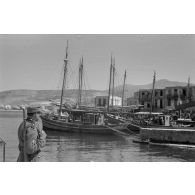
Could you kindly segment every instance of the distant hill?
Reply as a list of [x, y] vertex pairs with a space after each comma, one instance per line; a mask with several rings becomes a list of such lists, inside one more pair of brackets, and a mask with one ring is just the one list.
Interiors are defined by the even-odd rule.
[[[58, 90], [8, 90], [10, 91], [6, 91], [0, 92], [0, 105], [3, 104], [3, 105], [8, 104], [13, 105], [24, 104], [28, 104], [32, 102], [41, 101], [47, 101], [51, 99], [55, 100], [60, 98], [60, 91]], [[134, 92], [138, 91], [140, 89], [151, 89], [152, 87], [152, 83], [144, 85], [135, 85], [127, 84], [125, 88], [125, 97], [129, 97], [133, 96]], [[93, 103], [94, 99], [95, 96], [102, 95], [106, 95], [108, 94], [108, 90], [84, 90], [83, 93], [85, 98], [83, 99], [90, 103]], [[156, 81], [155, 88], [163, 88], [173, 86], [185, 86], [188, 84], [184, 82], [171, 81], [164, 79]], [[67, 89], [65, 92], [65, 96], [68, 98], [75, 99], [77, 98], [77, 90], [75, 89]], [[115, 95], [120, 96], [122, 95], [122, 86], [117, 86], [115, 89]]]
[[[61, 91], [59, 90], [8, 90], [10, 91], [6, 91], [0, 92], [0, 105], [11, 104], [9, 105], [14, 105], [29, 104], [33, 102], [44, 101], [48, 101], [51, 99], [53, 100], [60, 99]], [[105, 95], [105, 93], [104, 91], [92, 90], [85, 90], [87, 91], [83, 91], [84, 101], [88, 101], [90, 102], [95, 96], [100, 95]], [[64, 94], [66, 98], [75, 99], [77, 98], [77, 90], [75, 89], [67, 89]]]

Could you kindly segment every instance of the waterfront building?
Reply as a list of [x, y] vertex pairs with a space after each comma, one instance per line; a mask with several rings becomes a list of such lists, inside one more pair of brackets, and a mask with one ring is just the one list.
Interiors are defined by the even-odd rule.
[[187, 103], [195, 100], [195, 86], [188, 87], [186, 86], [177, 86], [175, 87], [166, 87], [165, 90], [165, 96], [166, 94], [165, 103], [165, 107], [168, 108], [174, 108], [179, 105]]
[[11, 110], [11, 105], [5, 105], [5, 110]]
[[[143, 109], [148, 110], [150, 110], [152, 105], [151, 106], [152, 94], [152, 89], [141, 89], [143, 90], [139, 90], [138, 98], [139, 102], [139, 104], [143, 105]], [[154, 92], [153, 110], [154, 111], [158, 111], [162, 110], [165, 106], [165, 89], [155, 89]]]
[[[108, 103], [108, 96], [96, 96], [95, 99], [95, 107], [107, 107]], [[122, 106], [122, 98], [117, 96], [113, 96], [113, 106]], [[112, 103], [112, 95], [110, 98], [109, 104], [111, 107]]]
[[138, 106], [139, 104], [139, 99], [134, 97], [130, 97], [128, 98], [127, 99], [127, 106]]
[[126, 99], [127, 105], [128, 106], [136, 106], [136, 108], [139, 104], [139, 91], [137, 92], [135, 92], [133, 97], [130, 97]]
[[[185, 104], [192, 101], [195, 101], [195, 86], [189, 86], [191, 87], [185, 86], [174, 86], [172, 87], [167, 87], [163, 89], [154, 89], [154, 90], [153, 111], [160, 111], [164, 109], [174, 109], [179, 105]], [[134, 93], [134, 98], [130, 99], [129, 98], [129, 103], [132, 99], [132, 101], [136, 101], [136, 99], [139, 103], [139, 104], [143, 105], [143, 109], [148, 111], [151, 109], [152, 95], [152, 89], [142, 89]]]

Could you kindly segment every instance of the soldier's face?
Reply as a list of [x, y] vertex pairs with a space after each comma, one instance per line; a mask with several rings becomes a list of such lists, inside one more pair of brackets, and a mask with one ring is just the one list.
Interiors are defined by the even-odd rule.
[[33, 118], [33, 120], [38, 121], [40, 117], [40, 113], [34, 113]]

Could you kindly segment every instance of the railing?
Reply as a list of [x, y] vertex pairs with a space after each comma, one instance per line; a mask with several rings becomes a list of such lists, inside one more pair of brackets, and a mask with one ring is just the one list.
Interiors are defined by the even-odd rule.
[[5, 147], [6, 143], [0, 136], [0, 144], [3, 144], [3, 162], [5, 162]]

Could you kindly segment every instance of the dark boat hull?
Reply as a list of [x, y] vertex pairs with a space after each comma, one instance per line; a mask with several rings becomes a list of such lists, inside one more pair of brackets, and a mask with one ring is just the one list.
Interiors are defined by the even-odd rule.
[[[111, 135], [115, 134], [115, 130], [114, 132], [111, 128], [109, 128], [103, 125], [84, 124], [79, 124], [62, 121], [50, 119], [45, 117], [40, 117], [42, 118], [43, 126], [44, 128], [48, 130], [52, 130], [64, 132], [81, 133], [101, 134], [103, 134]], [[114, 126], [113, 128], [115, 128]]]
[[132, 131], [135, 132], [139, 133], [141, 128], [142, 127], [131, 122], [128, 122], [127, 128]]
[[107, 115], [106, 117], [109, 121], [110, 123], [117, 124], [124, 124], [124, 125], [126, 132], [127, 132], [131, 134], [132, 132], [137, 133], [139, 133], [141, 128], [140, 126], [135, 124], [128, 120], [123, 119], [125, 120], [113, 118]]

